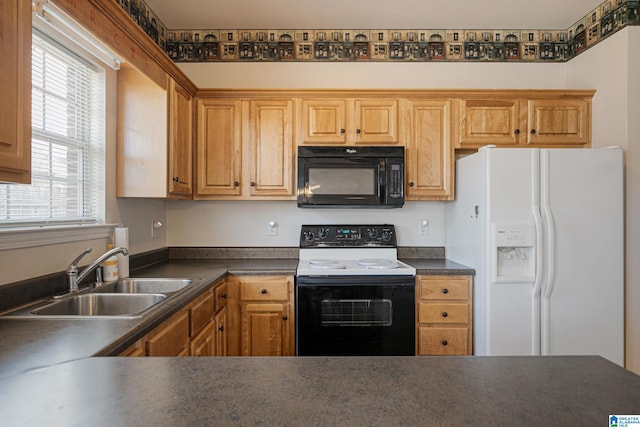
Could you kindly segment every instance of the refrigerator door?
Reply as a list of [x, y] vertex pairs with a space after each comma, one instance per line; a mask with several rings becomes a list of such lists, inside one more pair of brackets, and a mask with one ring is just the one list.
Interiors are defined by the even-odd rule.
[[545, 244], [545, 279], [542, 291], [541, 309], [542, 354], [565, 355], [593, 354], [602, 356], [623, 366], [624, 343], [623, 338], [624, 245], [623, 190], [623, 154], [620, 148], [603, 149], [563, 149], [541, 150], [541, 203], [547, 238]]
[[[537, 228], [539, 213], [538, 207], [539, 193], [539, 149], [487, 149], [485, 158], [486, 202], [486, 221], [484, 225], [490, 236], [485, 247], [488, 263], [485, 278], [485, 350], [487, 355], [530, 355], [539, 353], [539, 293], [537, 283], [538, 262], [537, 258], [542, 232]], [[510, 230], [516, 237], [511, 244], [499, 235], [500, 230]], [[501, 271], [508, 273], [500, 275]]]

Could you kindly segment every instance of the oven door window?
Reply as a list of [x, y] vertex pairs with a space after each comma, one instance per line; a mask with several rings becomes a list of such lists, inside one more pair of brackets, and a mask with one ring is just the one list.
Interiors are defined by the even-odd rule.
[[326, 299], [321, 301], [321, 324], [325, 327], [359, 327], [382, 326], [391, 326], [393, 321], [393, 314], [392, 301], [389, 299]]

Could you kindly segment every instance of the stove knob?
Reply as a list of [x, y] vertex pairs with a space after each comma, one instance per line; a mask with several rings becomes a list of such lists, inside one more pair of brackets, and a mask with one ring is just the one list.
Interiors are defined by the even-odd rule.
[[377, 229], [373, 228], [371, 228], [367, 230], [367, 235], [372, 239], [374, 239], [377, 235]]
[[382, 239], [385, 241], [389, 241], [391, 238], [391, 234], [388, 230], [384, 230], [382, 234]]
[[319, 232], [319, 238], [322, 239], [326, 238], [328, 235], [328, 229], [320, 229]]
[[305, 241], [309, 242], [313, 240], [314, 236], [313, 232], [307, 231], [305, 232], [304, 233], [304, 237]]

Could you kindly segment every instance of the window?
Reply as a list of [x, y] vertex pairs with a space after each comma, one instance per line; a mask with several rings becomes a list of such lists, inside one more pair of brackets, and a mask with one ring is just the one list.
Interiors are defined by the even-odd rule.
[[0, 184], [0, 226], [87, 224], [102, 222], [104, 205], [104, 161], [105, 73], [103, 69], [61, 45], [34, 28], [32, 51], [32, 185]]

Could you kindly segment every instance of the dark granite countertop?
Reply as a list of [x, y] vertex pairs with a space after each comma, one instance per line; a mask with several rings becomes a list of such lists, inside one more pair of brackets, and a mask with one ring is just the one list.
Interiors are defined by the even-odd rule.
[[188, 426], [264, 425], [269, 426], [397, 426], [542, 426], [565, 425], [596, 426], [607, 425], [610, 414], [640, 414], [640, 377], [600, 357], [591, 356], [499, 357], [299, 357], [141, 358], [90, 358], [0, 380], [0, 410], [3, 426]]
[[[189, 289], [171, 297], [143, 318], [135, 319], [51, 319], [26, 318], [12, 319], [0, 317], [0, 378], [6, 377], [44, 367], [95, 356], [110, 356], [119, 354], [210, 286], [227, 275], [270, 275], [275, 274], [294, 275], [298, 261], [294, 258], [259, 259], [254, 258], [232, 259], [202, 259], [174, 259], [134, 271], [133, 277], [191, 278], [194, 283]], [[422, 259], [412, 258], [402, 260], [417, 268], [419, 274], [473, 274], [473, 270], [444, 259]]]

